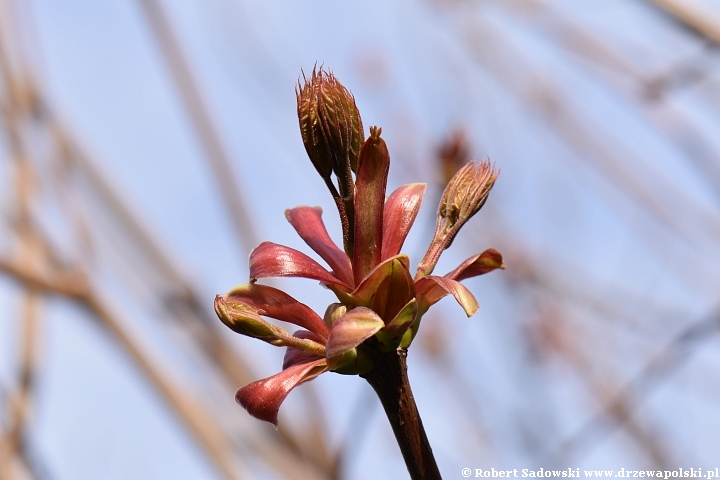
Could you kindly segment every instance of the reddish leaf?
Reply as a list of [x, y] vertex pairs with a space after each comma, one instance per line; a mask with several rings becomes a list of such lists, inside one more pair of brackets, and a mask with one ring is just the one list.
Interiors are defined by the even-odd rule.
[[329, 360], [342, 354], [360, 345], [363, 341], [372, 336], [385, 326], [383, 320], [373, 311], [367, 308], [360, 307], [351, 310], [341, 317], [334, 323], [330, 333], [326, 347], [326, 358]]
[[420, 207], [424, 193], [426, 189], [426, 184], [420, 183], [415, 183], [404, 185], [395, 190], [387, 200], [384, 207], [383, 222], [383, 235], [381, 261], [399, 254], [403, 244], [408, 233], [414, 222]]
[[424, 277], [417, 281], [415, 285], [419, 304], [420, 314], [424, 314], [428, 308], [437, 302], [448, 294], [452, 294], [465, 311], [468, 317], [474, 314], [478, 310], [479, 305], [473, 294], [459, 282], [449, 278], [429, 275]]
[[294, 324], [311, 331], [321, 339], [319, 343], [324, 344], [329, 333], [329, 329], [321, 317], [310, 308], [279, 289], [264, 285], [246, 283], [234, 288], [224, 296], [225, 301], [240, 301], [254, 308], [259, 315], [263, 315]]
[[386, 279], [391, 276], [399, 268], [409, 269], [409, 259], [407, 255], [399, 255], [386, 260], [376, 267], [359, 285], [352, 293], [347, 293], [331, 286], [330, 287], [336, 294], [341, 302], [352, 305], [370, 307], [372, 306], [373, 297]]
[[354, 207], [355, 213], [353, 259], [353, 269], [356, 286], [367, 274], [381, 262], [382, 245], [383, 212], [387, 179], [390, 160], [388, 149], [384, 141], [380, 136], [381, 129], [377, 127], [370, 127], [371, 134], [360, 150], [355, 188]]
[[277, 427], [277, 416], [280, 406], [291, 390], [301, 383], [311, 380], [327, 370], [327, 365], [325, 359], [318, 359], [310, 362], [293, 365], [279, 373], [268, 378], [254, 382], [238, 390], [235, 397], [237, 402], [241, 405], [254, 417], [271, 423]]
[[[311, 362], [320, 358], [324, 358], [312, 353], [302, 351], [294, 348], [288, 347], [285, 354], [282, 368], [284, 370], [290, 367], [298, 364]], [[311, 340], [320, 343], [325, 343], [314, 334], [306, 330], [298, 330], [293, 335], [294, 337]]]
[[326, 261], [333, 271], [341, 280], [349, 285], [353, 285], [353, 281], [352, 268], [350, 260], [345, 252], [336, 246], [330, 237], [322, 220], [322, 209], [319, 207], [300, 206], [293, 209], [286, 210], [285, 215], [288, 220], [303, 240], [322, 258]]
[[256, 279], [268, 277], [300, 277], [318, 280], [327, 284], [337, 285], [348, 291], [353, 289], [333, 274], [329, 272], [314, 260], [303, 253], [289, 247], [271, 242], [263, 242], [251, 252], [249, 263], [250, 271], [250, 281], [254, 283]]
[[387, 323], [386, 327], [382, 331], [391, 337], [398, 337], [405, 333], [417, 316], [418, 308], [417, 302], [415, 298], [413, 298], [405, 305], [391, 321]]
[[489, 248], [484, 251], [469, 258], [451, 272], [444, 276], [447, 278], [459, 281], [468, 278], [484, 274], [499, 268], [504, 269], [505, 265], [501, 254], [493, 248]]
[[372, 296], [372, 309], [386, 322], [391, 321], [398, 313], [411, 299], [415, 297], [415, 290], [412, 276], [406, 266], [399, 260], [388, 263], [392, 268], [382, 281]]

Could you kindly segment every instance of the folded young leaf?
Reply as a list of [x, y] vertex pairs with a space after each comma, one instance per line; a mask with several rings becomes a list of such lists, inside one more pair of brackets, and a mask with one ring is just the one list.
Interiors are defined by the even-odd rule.
[[356, 286], [368, 273], [380, 263], [382, 248], [383, 213], [388, 172], [389, 171], [390, 157], [385, 141], [380, 137], [381, 129], [377, 127], [371, 127], [370, 135], [360, 150], [354, 200], [355, 222], [354, 230], [353, 269]]
[[404, 264], [401, 261], [397, 260], [389, 263], [391, 268], [380, 284], [376, 289], [372, 297], [372, 309], [386, 322], [391, 321], [398, 313], [411, 299], [415, 297], [415, 289], [412, 276]]
[[394, 271], [401, 268], [408, 270], [409, 266], [409, 259], [407, 255], [397, 255], [386, 260], [379, 265], [369, 273], [352, 293], [347, 293], [330, 285], [329, 286], [336, 294], [342, 303], [359, 306], [372, 307], [373, 297], [381, 285], [388, 277], [392, 276]]
[[404, 334], [416, 318], [418, 311], [418, 307], [416, 299], [414, 298], [408, 302], [398, 313], [382, 330], [388, 337], [398, 337]]
[[385, 326], [384, 322], [376, 313], [369, 309], [364, 307], [358, 307], [349, 311], [343, 316], [338, 319], [333, 325], [326, 346], [326, 357], [330, 363], [333, 358], [340, 356], [351, 349], [356, 347], [364, 341], [372, 336]]

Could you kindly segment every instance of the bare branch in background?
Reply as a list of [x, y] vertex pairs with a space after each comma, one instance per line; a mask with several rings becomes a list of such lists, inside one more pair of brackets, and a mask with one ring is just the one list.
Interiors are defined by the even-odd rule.
[[[152, 272], [162, 280], [162, 288], [155, 287], [155, 298], [160, 299], [162, 308], [172, 314], [168, 320], [181, 323], [182, 327], [190, 332], [192, 340], [198, 344], [204, 353], [231, 385], [242, 385], [250, 382], [251, 376], [244, 362], [221, 335], [204, 305], [200, 291], [187, 277], [180, 267], [181, 262], [172, 257], [170, 253], [126, 204], [117, 190], [100, 170], [97, 162], [67, 132], [67, 127], [57, 119], [50, 108], [46, 105], [46, 114], [53, 126], [56, 142], [66, 147], [60, 151], [65, 155], [62, 161], [79, 172], [93, 186], [93, 192], [101, 198], [118, 223], [131, 238], [134, 246], [139, 247], [148, 263], [142, 262], [141, 269], [153, 265]], [[295, 455], [311, 461], [323, 472], [332, 472], [332, 462], [327, 454], [326, 440], [317, 437], [310, 453], [308, 443], [290, 431], [280, 430], [279, 441]]]
[[[83, 272], [92, 266], [87, 257], [82, 255], [70, 262], [54, 253], [48, 241], [37, 229], [28, 206], [36, 193], [33, 189], [36, 175], [29, 151], [24, 150], [24, 139], [21, 130], [30, 126], [49, 133], [50, 144], [55, 146], [67, 176], [78, 172], [95, 185], [96, 190], [147, 256], [171, 290], [176, 292], [195, 323], [205, 323], [205, 328], [191, 327], [195, 333], [192, 337], [232, 385], [247, 383], [249, 376], [244, 365], [211, 324], [197, 290], [187, 282], [177, 264], [141, 224], [67, 133], [67, 127], [58, 119], [45, 99], [31, 84], [29, 74], [18, 74], [6, 57], [2, 56], [2, 71], [7, 92], [3, 109], [6, 131], [17, 162], [18, 213], [15, 217], [15, 227], [19, 240], [19, 257], [0, 260], [0, 271], [20, 281], [36, 299], [38, 292], [58, 294], [85, 306], [138, 365], [141, 371], [160, 392], [227, 478], [235, 478], [241, 471], [236, 443], [229, 431], [222, 429], [205, 409], [185, 395], [146, 352], [137, 338], [133, 337], [116, 316], [113, 309], [100, 300], [98, 295], [90, 286], [94, 281]], [[287, 432], [270, 441], [257, 438], [243, 441], [258, 455], [289, 478], [300, 478], [308, 474], [319, 477], [327, 476], [308, 464], [308, 458], [322, 466], [325, 461], [318, 454], [327, 451], [313, 444], [311, 455], [307, 446]], [[29, 362], [35, 352], [32, 344], [23, 350], [20, 396], [10, 402], [13, 408], [10, 440], [20, 441], [30, 399], [32, 374]], [[66, 209], [78, 233], [78, 246], [91, 244], [93, 235], [76, 203]], [[315, 440], [322, 446], [324, 441], [318, 436]], [[27, 329], [34, 325], [25, 321]], [[69, 184], [66, 193], [74, 189]]]
[[61, 276], [55, 278], [40, 275], [18, 265], [2, 260], [0, 264], [0, 271], [11, 274], [29, 288], [42, 290], [46, 293], [63, 295], [89, 309], [113, 337], [131, 357], [152, 383], [156, 386], [210, 455], [227, 478], [235, 478], [238, 467], [232, 459], [231, 450], [223, 434], [210, 415], [166, 379], [166, 375], [154, 366], [148, 355], [142, 351], [138, 341], [125, 329], [109, 310], [92, 292], [84, 278], [76, 274], [71, 282]]
[[37, 477], [29, 466], [29, 462], [22, 456], [22, 452], [15, 452], [7, 435], [1, 425], [0, 428], [0, 478], [4, 479], [21, 480], [29, 480]]
[[[610, 138], [610, 134], [591, 119], [581, 116], [577, 109], [554, 83], [552, 78], [538, 71], [533, 74], [530, 65], [524, 75], [519, 75], [507, 59], [511, 57], [524, 58], [522, 53], [509, 47], [510, 41], [503, 45], [503, 52], [498, 51], [492, 47], [504, 37], [504, 33], [487, 22], [466, 25], [464, 37], [471, 53], [521, 99], [527, 106], [540, 115], [567, 144], [579, 153], [580, 158], [590, 161], [595, 168], [616, 184], [628, 195], [642, 205], [676, 234], [695, 243], [701, 238], [709, 237], [716, 242], [720, 240], [720, 217], [705, 205], [698, 202], [675, 184], [672, 180], [653, 167], [653, 162], [635, 153], [619, 138]], [[628, 166], [642, 165], [646, 167], [642, 175], [633, 172]], [[673, 203], [667, 202], [668, 197], [673, 198]]]
[[159, 1], [155, 0], [140, 0], [140, 4], [167, 63], [183, 103], [187, 110], [212, 171], [229, 214], [235, 234], [243, 247], [248, 252], [259, 243], [250, 213], [236, 182], [231, 159], [218, 133], [189, 64], [172, 29], [171, 25]]
[[[597, 3], [598, 12], [644, 16], [659, 35], [651, 48], [624, 31], [628, 24], [578, 14], [574, 4], [555, 0], [462, 1], [435, 0], [413, 5], [408, 26], [394, 26], [413, 45], [429, 32], [412, 30], [430, 25], [438, 31], [437, 43], [417, 58], [389, 44], [372, 45], [372, 55], [384, 55], [384, 82], [368, 84], [386, 108], [420, 134], [396, 138], [396, 158], [406, 160], [405, 170], [426, 176], [422, 138], [434, 138], [439, 123], [455, 124], [453, 108], [468, 121], [494, 100], [473, 82], [510, 92], [520, 104], [507, 107], [523, 116], [521, 138], [486, 139], [492, 119], [475, 122], [448, 140], [439, 154], [446, 181], [469, 156], [469, 142], [500, 150], [517, 141], [511, 150], [533, 155], [532, 149], [565, 147], [582, 171], [589, 164], [602, 178], [601, 184], [581, 185], [593, 207], [573, 206], [592, 222], [598, 212], [623, 225], [606, 250], [608, 258], [570, 258], [575, 244], [545, 230], [536, 238], [507, 226], [534, 221], [540, 227], [565, 212], [541, 212], [542, 219], [491, 204], [475, 237], [454, 242], [454, 251], [475, 249], [479, 237], [502, 249], [508, 268], [497, 298], [477, 299], [501, 320], [490, 319], [491, 341], [507, 342], [485, 367], [520, 399], [494, 398], [493, 378], [477, 378], [464, 362], [482, 360], [482, 337], [475, 352], [452, 352], [429, 320], [422, 344], [432, 362], [432, 381], [455, 400], [445, 430], [470, 430], [471, 437], [446, 439], [435, 451], [456, 461], [466, 444], [482, 449], [471, 453], [500, 464], [515, 453], [543, 468], [631, 445], [633, 455], [655, 467], [687, 466], [684, 447], [661, 436], [678, 425], [678, 416], [665, 415], [653, 408], [666, 392], [693, 394], [676, 380], [699, 348], [715, 336], [720, 325], [718, 312], [705, 317], [700, 306], [718, 304], [694, 291], [716, 283], [714, 261], [720, 241], [720, 214], [708, 192], [720, 197], [720, 139], [717, 128], [720, 9], [697, 0], [644, 0], [652, 9]], [[21, 313], [9, 315], [13, 347], [3, 360], [14, 366], [9, 380], [0, 379], [0, 478], [45, 478], [47, 471], [34, 446], [33, 413], [45, 400], [38, 369], [43, 350], [44, 313], [60, 299], [84, 311], [108, 335], [175, 417], [222, 477], [251, 477], [258, 467], [284, 478], [341, 478], [363, 469], [362, 452], [371, 450], [367, 390], [347, 402], [352, 418], [344, 432], [333, 418], [323, 421], [323, 404], [310, 392], [300, 421], [286, 423], [278, 432], [254, 430], [218, 409], [217, 388], [231, 400], [232, 390], [257, 378], [246, 359], [221, 332], [209, 308], [211, 301], [185, 264], [144, 219], [90, 147], [96, 139], [79, 136], [67, 119], [78, 112], [63, 110], [65, 98], [50, 98], [64, 88], [38, 81], [39, 38], [22, 49], [34, 26], [15, 16], [13, 0], [0, 0], [0, 151], [6, 152], [9, 177], [2, 191], [0, 273], [22, 305]], [[243, 182], [203, 88], [204, 73], [193, 69], [173, 1], [139, 0], [138, 20], [146, 22], [189, 119], [239, 245], [245, 252], [257, 244], [251, 208], [241, 189]], [[251, 25], [257, 44], [246, 42], [233, 52], [232, 60], [249, 72], [268, 61], [284, 66], [286, 49], [309, 54], [296, 36], [288, 41], [278, 16], [263, 24], [263, 8], [240, 3], [241, 21], [231, 17], [235, 10], [223, 7], [206, 30]], [[159, 327], [162, 346], [179, 353], [201, 373], [195, 377], [162, 361], [144, 327]], [[599, 107], [606, 100], [655, 138], [652, 152]], [[505, 158], [484, 149], [505, 171], [522, 176], [522, 158]], [[126, 305], [113, 304], [112, 288], [120, 288], [141, 316], [124, 315]], [[552, 173], [522, 180], [554, 195]], [[558, 390], [571, 391], [579, 405], [568, 408], [554, 397]], [[580, 100], [574, 87], [585, 83], [602, 99]], [[573, 199], [529, 197], [517, 202], [570, 203]], [[691, 188], [672, 168], [685, 168], [701, 189]], [[56, 239], [52, 221], [58, 221], [69, 238]], [[665, 11], [675, 22], [657, 22], [656, 8]], [[567, 425], [588, 421], [568, 437]], [[639, 286], [624, 277], [625, 273], [638, 274]], [[411, 90], [431, 92], [429, 102]], [[664, 144], [668, 158], [654, 158]], [[633, 365], [642, 369], [635, 377], [627, 373]], [[650, 254], [637, 259], [638, 245]], [[465, 101], [480, 109], [465, 112]], [[437, 74], [439, 64], [451, 73]]]
[[[542, 354], [554, 353], [562, 357], [573, 367], [588, 390], [590, 398], [596, 399], [605, 410], [608, 416], [607, 420], [616, 423], [619, 428], [624, 428], [640, 449], [645, 452], [653, 467], [669, 469], [673, 467], [673, 460], [665, 441], [649, 426], [649, 422], [640, 419], [633, 415], [633, 405], [629, 402], [636, 400], [628, 398], [615, 399], [613, 394], [617, 381], [612, 373], [604, 370], [610, 370], [593, 356], [593, 350], [589, 346], [599, 341], [594, 333], [584, 330], [579, 319], [570, 319], [561, 306], [539, 297], [537, 301], [537, 320], [529, 325], [531, 338]], [[560, 457], [560, 464], [573, 465], [583, 456], [588, 454], [603, 438], [596, 437], [586, 441], [582, 450], [577, 449], [565, 442], [556, 456]]]
[[19, 343], [20, 347], [20, 361], [18, 376], [19, 390], [14, 401], [10, 401], [14, 415], [10, 415], [11, 421], [8, 431], [9, 442], [14, 451], [20, 451], [25, 443], [25, 432], [34, 392], [34, 388], [39, 351], [38, 343], [40, 332], [38, 327], [39, 317], [38, 312], [39, 296], [36, 291], [28, 290], [23, 296], [22, 335]]
[[714, 43], [720, 43], [720, 13], [705, 2], [694, 0], [646, 0], [649, 2], [662, 9], [674, 18]]
[[[493, 2], [520, 18], [570, 52], [574, 52], [598, 67], [592, 70], [596, 78], [610, 87], [648, 119], [650, 123], [667, 137], [672, 139], [694, 165], [720, 198], [720, 168], [716, 161], [720, 148], [720, 141], [712, 128], [708, 128], [685, 104], [668, 97], [671, 89], [690, 86], [709, 79], [717, 68], [717, 53], [704, 47], [690, 57], [659, 71], [644, 71], [622, 52], [612, 48], [608, 39], [585, 27], [555, 6], [542, 0], [518, 0], [514, 2]], [[679, 11], [688, 11], [688, 21], [695, 25], [693, 18], [709, 13], [701, 23], [713, 25], [716, 30], [720, 24], [716, 21], [717, 13], [702, 4], [659, 0], [655, 4], [671, 4]], [[541, 16], [545, 21], [532, 22], [537, 16]], [[697, 31], [705, 29], [698, 24]], [[669, 15], [675, 10], [668, 10]], [[678, 20], [683, 22], [681, 15]]]
[[670, 376], [686, 363], [691, 358], [696, 347], [701, 343], [710, 340], [720, 329], [720, 313], [716, 312], [706, 318], [701, 319], [686, 328], [668, 345], [649, 362], [636, 377], [632, 378], [605, 406], [601, 412], [586, 422], [581, 429], [561, 446], [559, 454], [565, 458], [576, 458], [580, 452], [585, 451], [592, 445], [600, 442], [622, 425], [657, 388], [669, 380]]

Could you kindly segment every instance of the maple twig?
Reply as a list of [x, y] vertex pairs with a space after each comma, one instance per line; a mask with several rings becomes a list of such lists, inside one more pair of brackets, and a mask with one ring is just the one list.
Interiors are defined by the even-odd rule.
[[407, 374], [407, 366], [406, 362], [407, 350], [402, 349], [387, 353], [378, 353], [374, 355], [375, 369], [363, 376], [373, 388], [379, 397], [392, 428], [409, 472], [412, 480], [432, 480], [441, 478], [435, 459], [421, 420], [410, 386]]

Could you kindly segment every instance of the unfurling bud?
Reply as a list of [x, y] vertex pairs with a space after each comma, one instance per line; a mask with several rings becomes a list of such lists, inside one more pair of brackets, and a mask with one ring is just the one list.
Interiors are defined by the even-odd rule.
[[[303, 74], [304, 85], [299, 82], [296, 91], [299, 121], [302, 139], [309, 157], [330, 191], [337, 206], [343, 231], [343, 242], [346, 253], [351, 256], [353, 241], [354, 217], [354, 187], [353, 172], [357, 173], [359, 152], [364, 142], [364, 133], [361, 118], [353, 96], [331, 73], [324, 71], [322, 67], [318, 70], [314, 69], [309, 81]], [[338, 189], [333, 183], [331, 177], [333, 171], [337, 178]]]
[[214, 306], [216, 313], [223, 323], [237, 333], [253, 338], [259, 339], [271, 344], [278, 346], [282, 345], [282, 339], [289, 336], [285, 330], [266, 321], [260, 317], [255, 309], [244, 303], [233, 299], [232, 296], [224, 295], [217, 295], [215, 299]]
[[215, 311], [223, 323], [237, 333], [253, 338], [259, 339], [278, 347], [289, 347], [321, 357], [325, 356], [325, 349], [323, 345], [311, 339], [290, 335], [283, 329], [263, 319], [254, 307], [239, 300], [230, 293], [223, 295], [217, 295], [214, 304]]
[[313, 164], [322, 177], [327, 180], [334, 171], [339, 181], [342, 197], [351, 193], [352, 179], [351, 172], [356, 172], [359, 152], [364, 140], [364, 135], [361, 118], [353, 96], [336, 78], [332, 73], [324, 71], [321, 67], [318, 71], [314, 69], [309, 80], [303, 75], [304, 85], [298, 84], [296, 91], [299, 121], [302, 138], [307, 152]]
[[418, 277], [430, 274], [434, 268], [442, 251], [450, 246], [461, 227], [474, 215], [478, 212], [485, 202], [499, 174], [488, 160], [481, 162], [472, 159], [458, 171], [449, 182], [442, 196], [438, 210], [438, 215], [434, 237], [428, 250], [418, 267]]
[[331, 303], [327, 308], [324, 317], [324, 321], [330, 329], [337, 319], [343, 316], [347, 311], [347, 307], [340, 303]]

